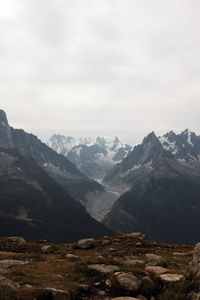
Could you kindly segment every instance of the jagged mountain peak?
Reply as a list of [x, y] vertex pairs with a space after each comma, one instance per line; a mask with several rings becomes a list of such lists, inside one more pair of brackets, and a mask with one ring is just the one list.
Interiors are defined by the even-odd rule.
[[147, 135], [143, 140], [143, 144], [148, 143], [150, 143], [154, 141], [155, 142], [156, 141], [157, 142], [158, 141], [158, 137], [156, 135], [154, 131], [153, 131]]
[[0, 126], [3, 127], [8, 126], [8, 123], [7, 116], [4, 110], [0, 110]]
[[121, 141], [119, 137], [115, 135], [115, 138], [106, 136], [107, 137], [103, 137], [99, 136], [95, 139], [90, 138], [78, 138], [78, 139], [71, 137], [66, 137], [55, 135], [48, 141], [48, 145], [56, 151], [56, 152], [65, 156], [75, 164], [84, 174], [88, 176], [96, 179], [100, 179], [104, 177], [108, 171], [115, 164], [122, 161], [127, 155], [130, 151], [132, 147]]
[[0, 147], [5, 148], [12, 148], [13, 144], [12, 145], [11, 131], [8, 122], [6, 114], [3, 110], [0, 110]]

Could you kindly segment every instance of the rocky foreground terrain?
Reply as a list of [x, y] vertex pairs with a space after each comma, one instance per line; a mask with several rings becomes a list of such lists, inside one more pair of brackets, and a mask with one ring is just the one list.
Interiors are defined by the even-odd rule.
[[96, 239], [86, 239], [70, 244], [50, 244], [43, 240], [32, 242], [26, 242], [23, 238], [19, 237], [0, 238], [0, 299], [54, 299], [58, 300], [79, 299], [111, 299], [132, 300], [130, 299], [151, 300], [159, 299], [166, 300], [180, 300], [189, 299], [196, 300], [200, 299], [200, 243], [195, 246], [154, 242], [148, 241], [142, 233], [133, 233], [131, 234], [124, 234]]

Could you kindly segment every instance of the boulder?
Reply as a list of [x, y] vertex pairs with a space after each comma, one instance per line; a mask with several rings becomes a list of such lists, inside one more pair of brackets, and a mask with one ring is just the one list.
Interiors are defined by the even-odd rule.
[[197, 244], [196, 245], [194, 249], [193, 258], [193, 259], [191, 263], [190, 264], [191, 271], [194, 277], [195, 287], [197, 292], [200, 292], [200, 243], [199, 243]]
[[187, 256], [188, 254], [189, 253], [177, 252], [173, 252], [173, 255], [176, 256]]
[[112, 287], [112, 283], [110, 279], [106, 279], [105, 283], [108, 287]]
[[163, 274], [159, 276], [161, 279], [163, 281], [168, 283], [173, 282], [177, 282], [183, 279], [184, 277], [183, 275], [179, 274]]
[[28, 261], [15, 260], [7, 259], [3, 259], [5, 260], [0, 260], [0, 270], [5, 270], [10, 268], [14, 266], [16, 266], [28, 264]]
[[119, 269], [119, 267], [114, 265], [97, 264], [96, 264], [94, 265], [89, 265], [88, 267], [89, 269], [93, 269], [101, 273], [110, 273], [114, 271], [118, 271]]
[[107, 246], [111, 244], [111, 241], [109, 240], [103, 240], [101, 244], [103, 246]]
[[158, 266], [146, 266], [145, 269], [145, 271], [156, 274], [156, 275], [160, 275], [166, 273], [170, 272], [169, 271], [168, 269]]
[[67, 255], [66, 253], [66, 258], [71, 261], [77, 261], [81, 258], [79, 256], [72, 254], [68, 253]]
[[136, 292], [140, 289], [142, 285], [142, 281], [140, 280], [135, 276], [131, 274], [123, 272], [116, 272], [115, 275], [120, 287], [124, 290], [127, 291]]
[[189, 296], [191, 297], [188, 299], [195, 300], [200, 300], [200, 293], [198, 293], [192, 292]]
[[17, 245], [22, 245], [26, 244], [26, 242], [24, 238], [22, 237], [18, 237], [12, 236], [14, 237], [8, 237], [8, 240]]
[[196, 273], [200, 271], [200, 243], [199, 243], [197, 244], [196, 245], [194, 249], [193, 258], [191, 265], [191, 268], [193, 273]]
[[53, 247], [50, 245], [44, 245], [46, 246], [42, 246], [41, 249], [42, 253], [47, 254], [51, 253], [53, 251]]
[[82, 249], [90, 249], [95, 247], [96, 245], [96, 243], [94, 239], [93, 238], [89, 238], [87, 239], [83, 239], [78, 241], [76, 245], [77, 248]]
[[96, 258], [96, 260], [101, 261], [104, 259], [103, 255], [98, 255]]
[[165, 266], [167, 265], [167, 261], [161, 256], [153, 254], [145, 254], [145, 255], [148, 265], [155, 266]]
[[51, 292], [52, 296], [53, 296], [53, 300], [70, 300], [70, 295], [68, 291], [65, 291], [52, 288], [47, 288], [46, 290], [50, 292]]
[[135, 245], [139, 247], [143, 246], [142, 245], [142, 243], [141, 242], [137, 242]]
[[137, 299], [142, 300], [148, 300], [145, 296], [141, 295], [139, 295]]
[[143, 260], [135, 259], [128, 258], [126, 261], [126, 263], [127, 263], [132, 266], [136, 267], [140, 267], [144, 266], [145, 262]]
[[7, 296], [12, 294], [16, 292], [19, 287], [19, 284], [16, 283], [10, 280], [5, 278], [5, 277], [0, 276], [0, 291]]
[[127, 237], [135, 238], [140, 239], [145, 239], [146, 237], [146, 235], [140, 232], [134, 232], [132, 233], [126, 234]]

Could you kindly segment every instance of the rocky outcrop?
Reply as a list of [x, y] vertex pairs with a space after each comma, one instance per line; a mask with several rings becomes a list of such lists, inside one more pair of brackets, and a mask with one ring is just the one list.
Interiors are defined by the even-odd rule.
[[169, 270], [165, 268], [157, 266], [146, 266], [145, 269], [145, 271], [156, 274], [156, 275], [160, 275], [168, 272]]
[[184, 277], [183, 275], [179, 274], [163, 274], [159, 276], [161, 279], [162, 280], [165, 282], [172, 283], [182, 280]]
[[127, 291], [136, 292], [140, 289], [142, 285], [142, 281], [137, 278], [137, 277], [132, 274], [127, 273], [123, 272], [117, 272], [119, 273], [115, 273], [115, 275], [120, 287], [124, 290]]
[[194, 249], [193, 258], [192, 262], [191, 263], [191, 271], [194, 277], [194, 280], [197, 291], [200, 292], [200, 243], [197, 243]]
[[97, 264], [96, 264], [94, 265], [89, 265], [88, 267], [89, 269], [93, 269], [101, 273], [105, 273], [105, 274], [109, 273], [113, 273], [111, 272], [119, 270], [119, 267], [114, 265]]
[[77, 248], [87, 250], [85, 249], [90, 249], [95, 247], [96, 245], [96, 241], [92, 238], [88, 238], [90, 239], [85, 239], [79, 240], [75, 246]]
[[148, 265], [153, 266], [166, 266], [167, 264], [166, 260], [161, 256], [153, 254], [148, 254], [150, 253], [146, 254], [145, 255]]

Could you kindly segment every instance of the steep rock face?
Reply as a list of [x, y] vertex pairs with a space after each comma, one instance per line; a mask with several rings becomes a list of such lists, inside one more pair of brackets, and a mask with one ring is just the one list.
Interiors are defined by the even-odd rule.
[[67, 158], [62, 155], [59, 155], [45, 144], [40, 141], [37, 137], [32, 134], [27, 134], [24, 130], [16, 129], [9, 127], [7, 119], [5, 112], [1, 111], [0, 118], [0, 122], [2, 129], [2, 131], [0, 127], [0, 145], [4, 148], [15, 148], [22, 152], [29, 153], [37, 162], [40, 166], [44, 168], [51, 177], [58, 183], [69, 193], [74, 197], [82, 202], [84, 202], [87, 194], [90, 193], [103, 192], [104, 190], [102, 186], [96, 182], [88, 178], [78, 170], [74, 164], [70, 162]]
[[115, 164], [123, 160], [131, 150], [130, 146], [120, 141], [118, 137], [113, 140], [108, 139], [99, 137], [97, 137], [95, 141], [90, 138], [76, 139], [72, 137], [66, 137], [59, 135], [53, 135], [48, 142], [48, 145], [58, 152], [64, 155], [71, 161], [86, 175], [92, 178], [98, 179], [102, 179], [113, 166]]
[[33, 158], [14, 149], [5, 149], [1, 148], [0, 151], [0, 236], [22, 236], [30, 240], [41, 239], [46, 239], [55, 242], [66, 242], [73, 241], [79, 238], [104, 235], [110, 232], [104, 226], [93, 219], [87, 214], [82, 206], [74, 199], [45, 172], [36, 162]]
[[0, 110], [0, 147], [12, 148], [12, 143], [11, 132], [10, 128], [8, 124], [7, 118], [5, 112], [2, 110]]
[[27, 133], [22, 130], [15, 129], [11, 129], [13, 144], [13, 146], [20, 150], [29, 153], [47, 172], [47, 173], [69, 193], [74, 197], [79, 200], [83, 202], [85, 201], [85, 196], [89, 193], [96, 192], [100, 192], [104, 190], [103, 187], [96, 182], [89, 179], [78, 170], [75, 165], [62, 155], [59, 155], [45, 144], [40, 141], [36, 136]]
[[116, 202], [111, 211], [104, 220], [104, 223], [115, 231], [122, 232], [141, 231], [146, 233], [152, 239], [163, 241], [191, 243], [195, 243], [199, 239], [200, 199], [200, 168], [199, 155], [200, 151], [199, 142], [199, 137], [187, 130], [179, 135], [170, 133], [161, 138], [157, 138], [153, 132], [146, 137], [141, 145], [136, 146], [130, 154], [108, 174], [104, 180], [111, 185], [115, 185], [123, 183], [129, 184], [130, 190], [122, 195]]
[[118, 184], [121, 182], [129, 183], [132, 186], [137, 179], [140, 174], [144, 177], [144, 174], [152, 172], [159, 164], [160, 159], [164, 158], [178, 161], [181, 164], [187, 164], [191, 166], [196, 166], [197, 169], [200, 165], [199, 163], [200, 153], [200, 136], [196, 136], [195, 133], [190, 132], [187, 128], [185, 131], [177, 135], [171, 131], [162, 137], [157, 137], [154, 132], [150, 133], [147, 137], [146, 136], [141, 144], [134, 147], [134, 148], [122, 162], [113, 167], [113, 169], [108, 173], [104, 179], [104, 182], [110, 183], [112, 185]]

